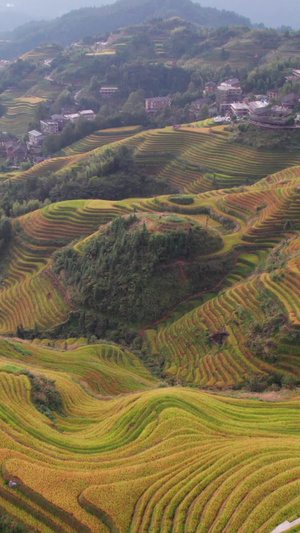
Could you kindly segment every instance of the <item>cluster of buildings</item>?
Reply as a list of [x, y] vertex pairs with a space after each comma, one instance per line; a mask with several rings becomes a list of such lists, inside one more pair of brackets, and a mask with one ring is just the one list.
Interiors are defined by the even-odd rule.
[[[240, 82], [238, 78], [233, 78], [225, 81], [218, 85], [213, 82], [209, 82], [205, 85], [204, 94], [208, 96], [211, 92], [216, 94], [216, 104], [220, 114], [215, 120], [217, 122], [228, 119], [233, 115], [240, 119], [248, 115], [251, 121], [259, 126], [273, 128], [271, 127], [287, 126], [289, 122], [289, 117], [296, 113], [299, 102], [299, 96], [293, 92], [280, 98], [280, 90], [276, 88], [269, 90], [265, 96], [258, 96], [256, 101], [252, 101], [244, 97]], [[293, 78], [300, 80], [300, 71], [295, 70]], [[295, 123], [300, 122], [300, 115], [297, 115]], [[273, 99], [278, 103], [272, 106], [270, 103]]]
[[[145, 108], [146, 112], [150, 114], [154, 114], [158, 111], [167, 107], [171, 107], [171, 99], [168, 97], [155, 97], [151, 98], [145, 98]], [[194, 101], [191, 105], [192, 110], [196, 113], [198, 112], [206, 105], [210, 107], [214, 104], [212, 99], [208, 97], [204, 97]]]
[[33, 154], [40, 154], [45, 137], [52, 134], [57, 134], [63, 130], [67, 123], [76, 123], [82, 118], [86, 120], [94, 120], [96, 115], [93, 110], [84, 110], [77, 113], [57, 114], [51, 116], [51, 119], [47, 120], [40, 120], [40, 130], [32, 130], [28, 132], [27, 150]]

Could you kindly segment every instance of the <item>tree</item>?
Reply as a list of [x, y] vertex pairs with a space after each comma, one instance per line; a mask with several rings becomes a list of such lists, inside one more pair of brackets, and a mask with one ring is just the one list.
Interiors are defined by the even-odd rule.
[[100, 86], [97, 76], [93, 75], [90, 80], [90, 83], [88, 89], [90, 91], [98, 91]]
[[199, 114], [199, 118], [200, 120], [204, 120], [208, 118], [209, 116], [209, 108], [207, 104], [205, 104], [200, 110]]

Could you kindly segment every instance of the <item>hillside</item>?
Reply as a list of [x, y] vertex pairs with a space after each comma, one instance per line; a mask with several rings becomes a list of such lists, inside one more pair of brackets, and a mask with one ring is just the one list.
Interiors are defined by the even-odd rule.
[[[14, 219], [14, 236], [6, 255], [6, 266], [2, 276], [0, 328], [2, 334], [21, 334], [31, 337], [41, 335], [75, 336], [78, 330], [84, 335], [107, 337], [128, 345], [132, 343], [150, 367], [157, 367], [157, 358], [162, 376], [170, 381], [224, 387], [241, 384], [255, 376], [266, 376], [278, 372], [298, 381], [300, 372], [297, 354], [299, 315], [299, 268], [298, 264], [299, 200], [299, 166], [270, 175], [273, 171], [299, 161], [299, 155], [256, 152], [230, 143], [228, 139], [205, 128], [193, 131], [184, 128], [178, 131], [169, 129], [137, 134], [133, 137], [117, 142], [117, 146], [135, 145], [139, 148], [134, 160], [148, 165], [155, 160], [160, 169], [156, 179], [169, 181], [191, 195], [167, 195], [154, 198], [114, 200], [70, 200], [53, 204]], [[8, 192], [24, 194], [34, 178], [37, 189], [43, 184], [42, 177], [47, 168], [54, 170], [62, 165], [85, 165], [91, 156], [80, 154], [47, 161], [16, 177]], [[203, 250], [202, 255], [187, 246], [187, 240], [199, 226], [206, 239], [211, 235], [215, 244]], [[168, 241], [180, 238], [180, 249], [167, 261]], [[175, 149], [179, 160], [160, 159], [164, 139], [166, 143], [165, 156]], [[201, 175], [195, 166], [209, 160], [215, 167]], [[214, 335], [225, 331], [224, 346], [214, 342]], [[70, 172], [67, 168], [57, 172], [60, 180]], [[183, 163], [186, 157], [195, 165], [194, 171]], [[108, 149], [104, 146], [92, 153], [102, 155]], [[53, 270], [53, 252], [60, 249], [55, 265]], [[144, 347], [138, 334], [143, 324]], [[126, 224], [133, 224], [134, 231], [124, 231]], [[210, 156], [210, 145], [214, 155], [218, 150], [219, 158]], [[253, 185], [245, 185], [245, 180], [254, 181]], [[78, 242], [64, 249], [75, 238]], [[269, 176], [257, 181], [259, 174]], [[122, 260], [131, 266], [121, 267]], [[219, 190], [213, 190], [220, 179]], [[157, 326], [148, 326], [159, 319]], [[104, 225], [115, 219], [112, 225]]]
[[[53, 22], [26, 26], [31, 34], [20, 33], [20, 49], [44, 27], [47, 32], [65, 22], [65, 39], [82, 24], [82, 32], [93, 16], [98, 31], [67, 47], [43, 43], [9, 64], [1, 62], [0, 87], [0, 532], [10, 533], [277, 533], [285, 522], [290, 532], [300, 531], [299, 461], [300, 337], [300, 157], [299, 137], [300, 85], [300, 32], [255, 29], [245, 26], [203, 27], [204, 15], [209, 25], [232, 15], [207, 10], [186, 1], [148, 4], [148, 0], [123, 0], [111, 6], [75, 11]], [[290, 105], [290, 129], [260, 129], [235, 115], [215, 120], [217, 94], [209, 90], [230, 77], [240, 77], [244, 98], [262, 100], [271, 88], [277, 103]], [[101, 24], [125, 24], [127, 16], [143, 17], [150, 13], [160, 17], [110, 33], [100, 32]], [[167, 106], [150, 115], [145, 108], [145, 98], [156, 97]], [[178, 16], [178, 10], [194, 19], [194, 25]], [[33, 128], [47, 132], [43, 140]], [[211, 98], [202, 101], [204, 88]]]
[[115, 4], [92, 8], [84, 8], [70, 12], [49, 22], [33, 22], [19, 27], [12, 32], [2, 34], [2, 38], [11, 41], [11, 43], [1, 43], [0, 54], [3, 58], [16, 56], [38, 46], [43, 42], [55, 42], [65, 45], [78, 41], [88, 35], [96, 35], [117, 30], [119, 28], [141, 23], [150, 18], [168, 18], [176, 16], [201, 26], [210, 27], [219, 27], [229, 25], [250, 25], [249, 19], [224, 10], [220, 11], [214, 8], [205, 8], [189, 0], [166, 0], [162, 3], [157, 0], [153, 2], [146, 0], [119, 0]]
[[144, 325], [159, 318], [172, 307], [207, 285], [213, 287], [220, 278], [222, 271], [226, 269], [224, 261], [206, 261], [205, 256], [220, 250], [223, 246], [222, 237], [212, 229], [207, 229], [189, 217], [163, 214], [133, 215], [117, 219], [75, 249], [71, 247], [56, 253], [53, 270], [72, 296], [73, 305], [100, 322], [99, 315], [104, 322], [102, 335], [107, 335], [107, 330], [112, 329], [119, 322], [135, 329], [140, 325]]

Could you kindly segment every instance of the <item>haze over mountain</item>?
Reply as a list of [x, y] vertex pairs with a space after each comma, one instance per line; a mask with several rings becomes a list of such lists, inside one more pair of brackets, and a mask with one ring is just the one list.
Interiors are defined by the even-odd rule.
[[[66, 46], [87, 36], [113, 31], [121, 27], [130, 26], [141, 23], [152, 18], [168, 18], [176, 16], [204, 27], [216, 27], [242, 25], [251, 25], [250, 20], [233, 12], [206, 7], [201, 7], [198, 3], [194, 3], [190, 0], [148, 0], [121, 0], [111, 5], [74, 10], [62, 16], [50, 21], [32, 22], [19, 27], [12, 32], [1, 33], [1, 39], [9, 42], [1, 43], [0, 56], [6, 59], [10, 59], [22, 54], [39, 45], [43, 42], [55, 42]], [[84, 0], [76, 0], [80, 2]]]
[[299, 0], [287, 0], [284, 5], [280, 2], [275, 2], [271, 0], [266, 0], [262, 2], [258, 0], [201, 0], [201, 5], [205, 6], [214, 7], [221, 9], [232, 10], [242, 15], [250, 18], [253, 22], [258, 23], [262, 22], [267, 26], [276, 28], [285, 25], [290, 26], [295, 29], [300, 29], [300, 4]]
[[[36, 0], [11, 0], [11, 3], [4, 2], [0, 3], [0, 31], [10, 30], [16, 27], [20, 24], [32, 20], [56, 18], [72, 10], [84, 7], [97, 7], [113, 3], [113, 0], [54, 0], [50, 2], [43, 0], [36, 2]], [[241, 0], [200, 0], [198, 3], [204, 7], [214, 7], [220, 9], [231, 10], [252, 20], [257, 23], [263, 22], [267, 27], [280, 27], [284, 25], [290, 26], [296, 29], [300, 27], [300, 3], [296, 0], [287, 0], [284, 5], [284, 9], [282, 9], [282, 4], [266, 0], [263, 4], [258, 0], [247, 1]]]

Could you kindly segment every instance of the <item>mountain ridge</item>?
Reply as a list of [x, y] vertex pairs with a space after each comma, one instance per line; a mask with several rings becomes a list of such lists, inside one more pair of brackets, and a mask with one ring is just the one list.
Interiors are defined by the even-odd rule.
[[246, 18], [229, 11], [220, 11], [215, 8], [204, 8], [190, 0], [166, 0], [162, 3], [158, 0], [150, 1], [120, 0], [114, 4], [100, 7], [82, 8], [68, 13], [51, 21], [33, 21], [17, 28], [12, 32], [7, 32], [0, 35], [1, 39], [13, 41], [9, 43], [1, 43], [0, 54], [3, 58], [11, 58], [26, 52], [44, 42], [56, 42], [63, 45], [68, 45], [79, 40], [88, 35], [97, 35], [110, 31], [114, 31], [122, 27], [138, 24], [150, 18], [167, 18], [178, 16], [200, 26], [214, 27], [240, 25], [251, 25], [250, 20]]

